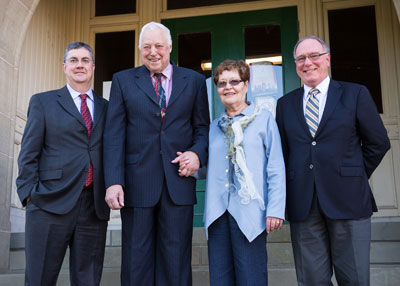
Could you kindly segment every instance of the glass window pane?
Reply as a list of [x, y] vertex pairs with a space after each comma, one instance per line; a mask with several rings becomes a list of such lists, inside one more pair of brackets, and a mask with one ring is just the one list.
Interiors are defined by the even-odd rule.
[[123, 14], [136, 13], [136, 0], [115, 0], [111, 1], [107, 0], [96, 0], [95, 5], [95, 15], [98, 16], [103, 16], [114, 15]]
[[367, 86], [377, 106], [379, 113], [383, 112], [382, 104], [381, 85], [379, 63], [375, 10], [375, 6], [369, 6], [365, 7], [361, 7], [328, 11], [329, 34], [331, 53], [331, 68], [332, 78], [336, 80], [359, 83]]
[[167, 8], [168, 10], [177, 9], [189, 8], [216, 5], [229, 4], [233, 3], [250, 2], [254, 2], [254, 0], [204, 0], [198, 1], [200, 0], [167, 0]]
[[199, 33], [182, 34], [178, 35], [178, 66], [185, 67], [194, 70], [202, 74], [206, 77], [207, 89], [209, 105], [210, 117], [212, 114], [212, 89], [211, 76], [212, 72], [211, 61], [211, 32], [203, 32]]
[[283, 94], [282, 63], [281, 40], [280, 25], [276, 24], [271, 25], [245, 27], [245, 53], [246, 61], [250, 66], [250, 83], [247, 95], [247, 100], [255, 102], [255, 104], [265, 107], [275, 115], [276, 102]]
[[135, 31], [124, 31], [122, 32], [98, 33], [95, 39], [95, 79], [94, 90], [97, 95], [104, 97], [108, 99], [108, 93], [103, 95], [103, 88], [108, 91], [114, 73], [122, 70], [134, 67], [135, 51]]
[[184, 34], [178, 35], [178, 65], [184, 67], [192, 69], [202, 74], [207, 77], [211, 77], [211, 67], [205, 67], [203, 63], [211, 63], [211, 32], [205, 32], [201, 33]]

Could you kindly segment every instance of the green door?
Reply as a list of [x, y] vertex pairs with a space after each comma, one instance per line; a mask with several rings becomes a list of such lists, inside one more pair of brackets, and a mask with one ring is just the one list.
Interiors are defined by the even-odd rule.
[[[207, 82], [211, 118], [217, 117], [224, 109], [217, 94], [215, 86], [212, 82], [212, 70], [221, 62], [226, 59], [242, 59], [251, 62], [251, 75], [248, 100], [263, 102], [263, 104], [271, 104], [274, 113], [274, 105], [278, 97], [300, 86], [300, 81], [297, 76], [292, 53], [293, 48], [298, 38], [297, 21], [297, 8], [292, 6], [283, 8], [206, 16], [163, 20], [162, 23], [170, 29], [173, 43], [171, 58], [178, 65], [194, 69], [208, 77]], [[202, 217], [204, 209], [204, 199], [205, 181], [198, 181], [197, 188], [197, 198], [198, 202], [195, 207], [194, 226], [203, 226]]]

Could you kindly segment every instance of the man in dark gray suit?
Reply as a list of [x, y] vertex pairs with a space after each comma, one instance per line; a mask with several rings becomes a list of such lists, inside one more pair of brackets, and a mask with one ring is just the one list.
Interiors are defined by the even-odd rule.
[[94, 66], [93, 51], [89, 45], [79, 42], [73, 42], [68, 45], [65, 51], [63, 69], [68, 84], [59, 90], [49, 91], [33, 95], [29, 103], [28, 116], [18, 161], [19, 173], [17, 180], [17, 189], [21, 202], [26, 208], [26, 266], [25, 285], [55, 285], [67, 248], [70, 250], [70, 277], [71, 285], [99, 285], [102, 272], [109, 209], [104, 200], [105, 192], [102, 161], [102, 142], [107, 106], [107, 101], [95, 95], [91, 88]]
[[[106, 200], [112, 209], [121, 209], [122, 227], [122, 260], [121, 281], [122, 285], [151, 285], [188, 286], [192, 284], [191, 269], [191, 243], [192, 239], [193, 207], [196, 201], [195, 185], [197, 181], [189, 175], [197, 171], [200, 165], [205, 165], [207, 159], [209, 118], [205, 79], [202, 75], [182, 67], [178, 67], [170, 62], [170, 54], [172, 47], [170, 31], [160, 23], [150, 22], [143, 27], [139, 39], [139, 47], [144, 65], [116, 73], [113, 78], [104, 139], [104, 166], [107, 191]], [[179, 173], [179, 163], [183, 157], [190, 159], [188, 163]]]

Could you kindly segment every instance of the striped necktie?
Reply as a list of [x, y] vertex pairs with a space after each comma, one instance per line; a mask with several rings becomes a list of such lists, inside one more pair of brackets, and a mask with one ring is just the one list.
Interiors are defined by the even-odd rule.
[[[87, 94], [82, 94], [80, 95], [81, 99], [81, 114], [82, 116], [88, 132], [88, 136], [90, 137], [92, 132], [92, 126], [93, 124], [91, 115], [89, 110], [87, 104], [86, 100], [88, 96]], [[94, 174], [93, 173], [93, 168], [91, 160], [90, 163], [87, 177], [85, 181], [85, 187], [88, 187], [93, 181]]]
[[306, 105], [305, 118], [311, 134], [314, 137], [317, 131], [319, 123], [319, 99], [315, 96], [320, 92], [318, 89], [314, 88], [309, 91], [309, 93], [310, 97]]

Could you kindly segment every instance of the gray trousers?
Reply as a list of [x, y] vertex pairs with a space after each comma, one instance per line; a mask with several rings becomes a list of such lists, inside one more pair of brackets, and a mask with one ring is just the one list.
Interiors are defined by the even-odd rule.
[[296, 273], [299, 286], [318, 286], [333, 285], [331, 281], [334, 269], [337, 282], [339, 286], [370, 286], [370, 252], [371, 230], [371, 217], [366, 218], [346, 220], [340, 219], [330, 219], [324, 215], [319, 205], [317, 196], [315, 193], [309, 216], [305, 221], [297, 222], [290, 222], [291, 236], [295, 262]]
[[47, 212], [39, 208], [30, 201], [27, 206], [26, 213], [26, 233], [25, 231], [26, 247], [25, 251], [26, 260], [25, 286], [55, 286], [68, 247], [70, 251], [70, 285], [75, 286], [99, 286], [102, 274], [105, 247], [107, 226], [107, 221], [102, 221], [97, 218], [94, 207], [93, 192], [92, 188], [85, 188], [82, 192], [79, 199], [73, 209], [68, 213], [64, 215], [60, 215]]

